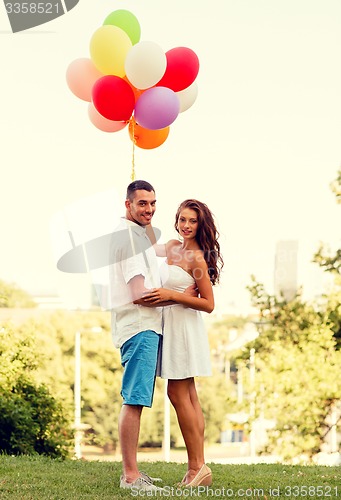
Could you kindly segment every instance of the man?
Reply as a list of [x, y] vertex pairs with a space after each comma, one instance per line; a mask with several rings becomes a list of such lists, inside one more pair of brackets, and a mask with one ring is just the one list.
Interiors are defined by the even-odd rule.
[[159, 342], [162, 331], [161, 321], [162, 311], [160, 307], [147, 307], [134, 302], [138, 301], [146, 290], [161, 286], [156, 255], [147, 234], [146, 229], [151, 223], [156, 207], [155, 191], [151, 184], [142, 180], [137, 180], [128, 185], [125, 205], [127, 214], [113, 235], [111, 247], [110, 286], [112, 310], [112, 326], [113, 340], [116, 347], [120, 348], [122, 366], [124, 368], [121, 394], [124, 399], [119, 419], [119, 437], [122, 455], [123, 474], [120, 481], [120, 488], [133, 488], [145, 490], [160, 490], [149, 476], [139, 471], [137, 461], [137, 453], [141, 414], [144, 406], [151, 407], [153, 398]]

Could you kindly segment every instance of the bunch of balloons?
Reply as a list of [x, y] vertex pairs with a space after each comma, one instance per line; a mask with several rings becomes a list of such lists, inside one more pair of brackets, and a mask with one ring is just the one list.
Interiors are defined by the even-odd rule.
[[196, 99], [198, 91], [196, 80], [199, 69], [199, 60], [194, 51], [185, 47], [176, 47], [165, 53], [161, 47], [152, 41], [140, 41], [141, 32], [140, 25], [135, 15], [126, 10], [121, 9], [113, 12], [106, 17], [102, 26], [95, 31], [90, 41], [90, 58], [75, 59], [67, 68], [66, 79], [70, 90], [79, 98], [89, 102], [88, 113], [91, 122], [99, 129], [106, 132], [116, 132], [128, 126], [129, 137], [139, 148], [152, 149], [164, 143], [168, 136], [170, 126], [180, 113], [190, 108]]

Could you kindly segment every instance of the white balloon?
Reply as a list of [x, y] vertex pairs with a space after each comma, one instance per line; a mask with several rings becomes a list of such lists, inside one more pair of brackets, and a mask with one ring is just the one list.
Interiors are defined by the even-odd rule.
[[195, 80], [190, 86], [183, 90], [175, 93], [179, 99], [180, 103], [180, 108], [179, 113], [183, 112], [190, 108], [194, 103], [196, 100], [198, 93], [198, 86], [196, 82]]
[[138, 89], [146, 89], [151, 87], [160, 81], [166, 71], [167, 61], [165, 53], [160, 46], [153, 42], [149, 41], [142, 41], [132, 46], [132, 47], [127, 54], [125, 62], [125, 69], [128, 80]]

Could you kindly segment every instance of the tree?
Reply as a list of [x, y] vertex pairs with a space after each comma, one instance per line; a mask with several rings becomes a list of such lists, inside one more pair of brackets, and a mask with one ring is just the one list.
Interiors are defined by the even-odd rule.
[[[118, 416], [121, 404], [120, 387], [122, 368], [120, 362], [118, 350], [114, 348], [111, 337], [110, 326], [110, 314], [103, 312], [78, 312], [59, 311], [39, 320], [33, 320], [27, 323], [36, 333], [37, 340], [44, 354], [39, 372], [40, 380], [44, 381], [51, 389], [53, 393], [63, 398], [69, 409], [73, 412], [73, 398], [75, 375], [75, 331], [81, 331], [81, 375], [82, 423], [88, 425], [89, 429], [85, 434], [84, 441], [90, 444], [105, 445], [111, 449], [115, 449], [118, 441]], [[102, 328], [101, 334], [92, 332], [93, 327]]]
[[[314, 262], [318, 263], [325, 271], [335, 273], [333, 274], [340, 275], [341, 273], [341, 249], [337, 249], [335, 255], [332, 255], [330, 249], [326, 247], [326, 245], [321, 242], [319, 248], [316, 252], [314, 256]], [[341, 166], [338, 171], [336, 179], [332, 182], [330, 186], [332, 190], [336, 197], [336, 202], [341, 205]], [[339, 230], [339, 227], [335, 229]]]
[[[119, 352], [112, 344], [110, 325], [110, 314], [103, 312], [59, 311], [52, 314], [47, 312], [38, 318], [28, 320], [20, 326], [12, 327], [13, 335], [12, 350], [20, 359], [24, 359], [29, 373], [34, 374], [35, 383], [48, 388], [49, 394], [58, 401], [63, 401], [64, 415], [69, 421], [73, 421], [74, 403], [75, 357], [75, 331], [81, 331], [81, 371], [82, 423], [88, 426], [83, 442], [102, 446], [111, 451], [116, 450], [118, 443], [118, 419], [122, 401], [120, 393], [122, 374]], [[198, 379], [197, 383], [199, 396], [206, 420], [206, 438], [208, 442], [215, 442], [219, 439], [227, 408], [227, 389], [222, 373], [210, 377]], [[164, 380], [157, 378], [152, 409], [147, 409], [143, 412], [139, 442], [141, 446], [160, 446], [163, 439], [164, 409]], [[171, 443], [183, 446], [183, 442], [175, 412], [171, 409]], [[211, 349], [218, 341], [218, 336], [210, 332]], [[16, 367], [14, 360], [5, 367], [8, 373]], [[18, 344], [15, 339], [32, 339], [26, 344]], [[93, 326], [103, 328], [101, 333], [92, 333]], [[236, 318], [232, 318], [235, 325]]]
[[26, 308], [36, 307], [37, 305], [29, 294], [20, 288], [15, 284], [9, 284], [4, 281], [0, 280], [0, 307], [13, 308], [21, 307]]
[[[338, 348], [341, 349], [341, 249], [336, 250], [335, 254], [333, 254], [326, 244], [321, 243], [312, 260], [317, 263], [326, 272], [331, 273], [334, 277], [334, 281], [335, 287], [333, 291], [329, 296], [325, 295], [323, 297], [328, 311]], [[336, 200], [339, 205], [341, 202], [341, 168], [340, 168], [336, 179], [332, 182], [331, 187], [332, 190], [336, 196]]]
[[224, 429], [226, 415], [230, 409], [229, 407], [228, 388], [225, 375], [220, 373], [214, 373], [212, 377], [203, 377], [199, 379], [197, 384], [198, 388], [198, 394], [202, 407], [203, 412], [205, 419], [205, 440], [209, 443], [215, 443], [220, 442], [221, 433]]
[[338, 171], [336, 179], [332, 182], [330, 187], [334, 194], [335, 194], [337, 203], [341, 204], [341, 166]]
[[281, 455], [285, 458], [291, 458], [303, 453], [311, 456], [320, 451], [324, 436], [328, 430], [326, 421], [333, 404], [338, 401], [341, 390], [341, 381], [339, 375], [339, 369], [341, 361], [341, 352], [337, 349], [329, 311], [303, 301], [299, 293], [292, 301], [286, 302], [266, 293], [264, 286], [256, 281], [254, 277], [249, 288], [253, 305], [259, 309], [261, 321], [263, 328], [258, 338], [251, 345], [256, 349], [255, 406], [256, 410], [255, 417], [264, 416], [275, 421], [275, 427], [269, 431], [269, 440], [266, 451]]

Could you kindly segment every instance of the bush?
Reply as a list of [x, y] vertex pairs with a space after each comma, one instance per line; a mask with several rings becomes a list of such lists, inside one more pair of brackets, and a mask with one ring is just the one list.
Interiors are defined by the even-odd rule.
[[51, 394], [46, 386], [35, 381], [32, 373], [38, 365], [33, 362], [33, 354], [37, 360], [40, 355], [36, 351], [32, 337], [23, 338], [9, 329], [2, 328], [0, 332], [0, 451], [9, 454], [44, 454], [56, 458], [67, 458], [72, 432], [69, 427], [67, 419], [64, 415], [62, 404], [55, 398]]

